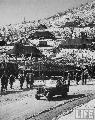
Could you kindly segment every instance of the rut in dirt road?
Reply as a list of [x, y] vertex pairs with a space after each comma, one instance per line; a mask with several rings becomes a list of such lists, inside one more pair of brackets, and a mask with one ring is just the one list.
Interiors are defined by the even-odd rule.
[[[36, 115], [39, 113], [42, 113], [42, 111], [46, 111], [46, 110], [48, 111], [49, 109], [53, 110], [53, 108], [57, 106], [63, 107], [59, 105], [62, 105], [69, 101], [73, 99], [76, 99], [80, 97], [81, 99], [82, 95], [84, 97], [91, 94], [92, 92], [94, 95], [95, 91], [95, 85], [90, 84], [88, 85], [81, 85], [75, 86], [77, 85], [71, 86], [70, 87], [69, 91], [68, 96], [67, 98], [57, 97], [58, 98], [54, 97], [52, 101], [47, 101], [46, 98], [41, 98], [41, 100], [36, 100], [34, 96], [35, 96], [35, 92], [37, 91], [34, 90], [24, 91], [16, 93], [4, 95], [0, 97], [0, 119], [3, 120], [14, 120], [12, 119], [19, 120], [17, 119], [22, 120], [30, 118], [32, 119], [31, 116]], [[68, 109], [66, 108], [62, 109], [61, 114], [64, 109]], [[51, 110], [50, 113], [48, 112], [49, 115], [51, 112], [53, 116], [53, 114]], [[39, 115], [44, 115], [45, 113], [42, 114]], [[58, 109], [61, 109], [59, 107], [58, 107]], [[61, 110], [59, 110], [57, 110], [59, 111]], [[47, 111], [46, 113], [47, 115]], [[85, 101], [84, 102], [85, 104]]]
[[90, 94], [92, 95], [88, 95], [84, 97], [85, 96], [79, 97], [80, 98], [70, 100], [63, 104], [61, 104], [57, 106], [44, 111], [40, 113], [29, 117], [24, 120], [56, 120], [56, 119], [59, 115], [63, 115], [63, 116], [68, 114], [73, 111], [73, 107], [74, 109], [75, 107], [88, 102], [93, 99], [95, 99], [95, 94]]

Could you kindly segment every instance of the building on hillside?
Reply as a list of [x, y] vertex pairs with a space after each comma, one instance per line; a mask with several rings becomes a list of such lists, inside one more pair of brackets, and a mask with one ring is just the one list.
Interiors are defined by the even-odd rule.
[[47, 47], [47, 41], [43, 41], [45, 40], [41, 41], [43, 40], [39, 41], [39, 42], [38, 46], [41, 47]]
[[[36, 31], [35, 33], [32, 34], [30, 34], [29, 39], [31, 39], [32, 42], [34, 40], [34, 43], [36, 39], [38, 42], [37, 46], [41, 46], [42, 47], [54, 46], [55, 45], [55, 40], [56, 39], [55, 36], [50, 32], [49, 31], [43, 31], [44, 30]], [[33, 42], [32, 43], [33, 43]]]
[[12, 47], [14, 48], [6, 52], [6, 54], [12, 56], [12, 55], [15, 56], [22, 56], [23, 55], [27, 57], [29, 56], [34, 57], [42, 57], [43, 56], [39, 49], [38, 50], [35, 46], [23, 45], [24, 44], [17, 42], [19, 43], [15, 43], [14, 47]]
[[55, 39], [55, 36], [51, 33], [48, 31], [43, 31], [39, 30], [41, 31], [37, 31], [34, 33], [30, 34], [29, 39], [33, 39], [31, 40], [36, 39]]
[[37, 27], [39, 30], [43, 30], [47, 29], [47, 26], [45, 24], [41, 24]]

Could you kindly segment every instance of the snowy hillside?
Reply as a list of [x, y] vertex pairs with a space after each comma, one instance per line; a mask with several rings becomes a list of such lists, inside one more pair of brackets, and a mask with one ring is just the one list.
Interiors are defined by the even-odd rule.
[[[95, 16], [95, 0], [93, 2], [87, 3], [83, 5], [82, 3], [81, 6], [79, 8], [69, 9], [67, 11], [55, 14], [54, 16], [47, 18], [44, 19], [39, 22], [41, 22], [46, 24], [53, 27], [57, 27], [61, 26], [60, 27], [68, 25], [66, 24], [68, 23], [66, 22], [71, 22], [71, 24], [73, 24], [74, 21], [74, 25], [78, 27], [79, 26], [90, 26], [88, 25], [92, 23], [93, 24], [94, 24]], [[72, 25], [70, 25], [70, 23], [69, 24], [71, 27]]]

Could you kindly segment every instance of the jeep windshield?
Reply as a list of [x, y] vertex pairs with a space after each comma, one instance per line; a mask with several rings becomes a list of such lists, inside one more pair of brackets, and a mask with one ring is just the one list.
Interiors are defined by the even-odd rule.
[[56, 87], [57, 83], [57, 80], [63, 78], [59, 76], [50, 76], [52, 77], [48, 80], [46, 80], [46, 84], [45, 85], [49, 87]]
[[46, 84], [44, 84], [48, 87], [56, 87], [57, 81], [58, 80], [54, 80], [50, 79], [51, 80], [46, 80]]

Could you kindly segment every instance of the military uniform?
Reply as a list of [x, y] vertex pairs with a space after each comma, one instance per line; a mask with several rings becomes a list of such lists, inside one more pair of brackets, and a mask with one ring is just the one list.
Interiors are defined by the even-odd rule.
[[20, 83], [20, 88], [22, 89], [24, 81], [25, 77], [24, 79], [24, 74], [20, 74], [20, 79], [19, 77]]
[[30, 80], [31, 78], [30, 83], [30, 88], [34, 87], [33, 86], [34, 80], [34, 74], [32, 72], [30, 75]]
[[29, 72], [28, 74], [27, 72], [26, 77], [27, 87], [28, 89], [28, 84], [30, 84]]
[[34, 76], [33, 73], [29, 73], [31, 74], [27, 73], [26, 77], [27, 87], [28, 89], [28, 83], [30, 86], [30, 88], [32, 88], [34, 80]]
[[83, 69], [82, 76], [82, 85], [86, 84], [84, 85], [86, 85], [88, 76], [88, 70], [86, 68], [84, 71]]
[[70, 75], [69, 71], [67, 76], [68, 84], [69, 86], [70, 84]]
[[10, 81], [10, 87], [12, 90], [13, 82], [15, 81], [15, 77], [12, 75], [11, 74], [9, 79]]
[[1, 90], [2, 92], [4, 88], [5, 89], [7, 90], [8, 82], [8, 76], [4, 73], [1, 78]]
[[78, 83], [81, 79], [81, 75], [80, 71], [76, 71], [75, 75], [75, 79], [77, 86], [78, 84]]

